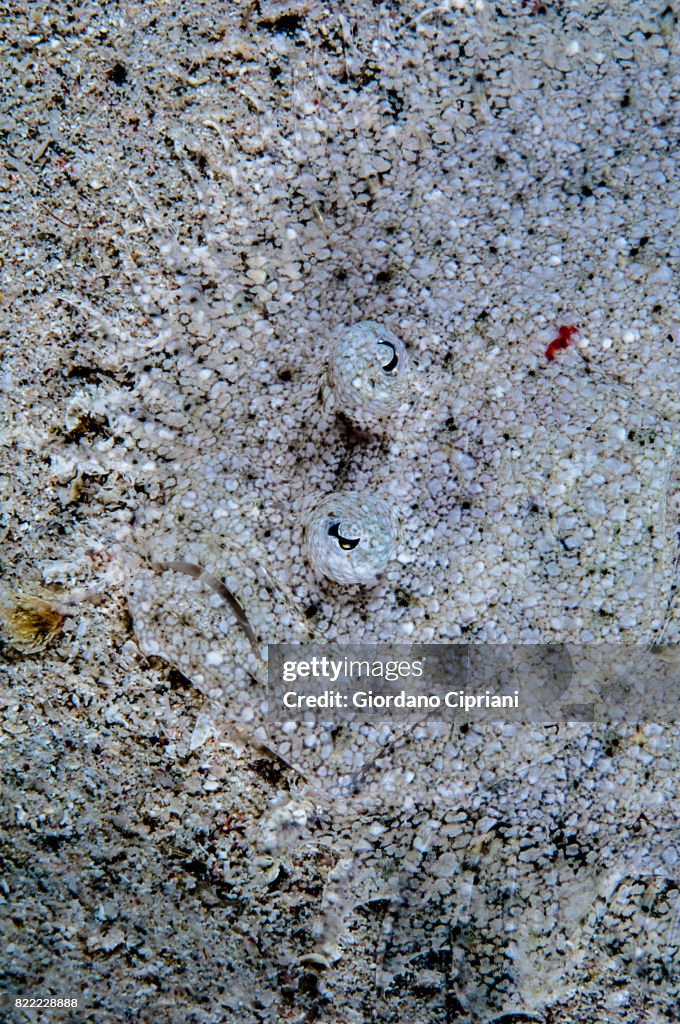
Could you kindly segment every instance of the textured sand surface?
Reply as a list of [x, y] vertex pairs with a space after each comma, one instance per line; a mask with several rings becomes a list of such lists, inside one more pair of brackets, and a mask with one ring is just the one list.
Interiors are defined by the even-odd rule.
[[[270, 739], [262, 730], [263, 645], [284, 640], [663, 644], [677, 640], [678, 468], [678, 10], [665, 2], [376, 4], [64, 3], [1, 4], [2, 79], [0, 505], [3, 608], [1, 965], [8, 1019], [104, 1022], [416, 1022], [420, 1024], [676, 1020], [679, 993], [678, 728], [672, 724], [331, 729]], [[338, 490], [387, 500], [399, 523], [393, 560], [369, 587], [341, 585], [320, 575], [304, 556], [303, 523], [317, 501]], [[399, 409], [373, 429], [352, 427], [327, 379], [328, 355], [339, 332], [364, 319], [385, 324], [408, 348], [409, 382]], [[224, 582], [243, 608], [254, 638], [210, 585], [169, 563], [198, 565]], [[41, 648], [35, 625], [18, 593], [51, 601], [55, 634]], [[13, 1007], [16, 996], [78, 998], [78, 1008], [41, 1011]]]

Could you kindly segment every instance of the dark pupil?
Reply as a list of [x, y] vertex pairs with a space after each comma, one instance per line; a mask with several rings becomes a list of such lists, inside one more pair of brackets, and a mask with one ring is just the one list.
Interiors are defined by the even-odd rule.
[[392, 355], [388, 363], [382, 366], [385, 372], [391, 372], [397, 368], [398, 364], [398, 357], [394, 345], [386, 341], [379, 342], [379, 344], [384, 346], [391, 350]]
[[353, 550], [360, 543], [360, 538], [344, 538], [339, 532], [340, 523], [334, 523], [328, 530], [328, 535], [334, 537], [338, 542], [342, 550]]

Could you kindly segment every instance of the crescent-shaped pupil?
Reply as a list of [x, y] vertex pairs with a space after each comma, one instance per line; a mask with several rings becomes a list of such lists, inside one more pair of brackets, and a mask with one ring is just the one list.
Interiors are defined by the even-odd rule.
[[334, 523], [328, 530], [328, 535], [333, 537], [338, 541], [339, 545], [342, 550], [353, 550], [360, 543], [360, 538], [344, 538], [339, 532], [340, 523]]
[[382, 369], [386, 372], [391, 372], [397, 368], [399, 360], [394, 346], [392, 343], [385, 341], [381, 341], [379, 344], [389, 348], [391, 351], [392, 355], [388, 363], [383, 365]]

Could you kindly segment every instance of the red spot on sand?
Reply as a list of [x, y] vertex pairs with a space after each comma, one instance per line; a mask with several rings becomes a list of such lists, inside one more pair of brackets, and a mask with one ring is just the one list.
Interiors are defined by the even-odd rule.
[[578, 327], [565, 325], [558, 328], [558, 335], [546, 348], [545, 354], [548, 361], [552, 361], [557, 351], [567, 348], [574, 334], [579, 333]]
[[[549, 5], [551, 7], [550, 0], [546, 3], [542, 2], [539, 0], [523, 0], [521, 5], [523, 9], [530, 6], [530, 12], [528, 13], [546, 15]], [[553, 5], [556, 10], [559, 11], [561, 7], [561, 0], [556, 0]]]

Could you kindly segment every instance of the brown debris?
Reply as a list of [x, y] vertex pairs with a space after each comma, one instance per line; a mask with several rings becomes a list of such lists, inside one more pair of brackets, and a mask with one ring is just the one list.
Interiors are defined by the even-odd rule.
[[47, 647], [61, 632], [65, 618], [61, 610], [54, 604], [37, 596], [27, 595], [15, 595], [0, 604], [0, 618], [6, 642], [16, 650], [26, 654], [38, 653]]

